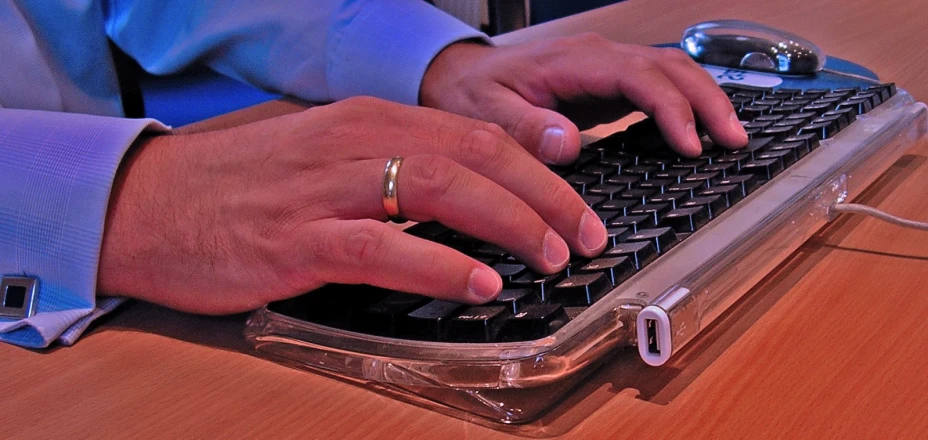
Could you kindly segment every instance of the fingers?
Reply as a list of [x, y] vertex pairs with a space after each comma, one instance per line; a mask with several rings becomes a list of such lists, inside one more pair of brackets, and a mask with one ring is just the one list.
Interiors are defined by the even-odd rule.
[[[438, 221], [451, 228], [482, 240], [500, 245], [537, 271], [549, 273], [563, 269], [569, 260], [569, 248], [563, 239], [525, 202], [489, 179], [445, 157], [437, 155], [418, 155], [405, 158], [398, 175], [397, 192], [401, 212], [404, 217], [416, 221]], [[384, 211], [378, 191], [383, 165], [379, 159], [354, 163], [347, 169], [354, 175], [370, 177], [360, 179], [354, 187], [359, 191], [356, 195], [345, 194], [344, 201], [354, 206], [346, 206], [346, 211], [362, 217], [384, 218]], [[376, 200], [363, 194], [378, 193]]]
[[580, 153], [580, 134], [576, 125], [563, 115], [551, 110], [534, 106], [510, 89], [499, 87], [498, 91], [491, 95], [486, 109], [485, 118], [494, 121], [503, 127], [518, 143], [544, 163], [561, 165], [573, 162]]
[[[575, 253], [590, 257], [597, 255], [604, 249], [606, 242], [606, 231], [599, 219], [565, 181], [549, 170], [518, 145], [499, 126], [427, 109], [417, 109], [395, 105], [395, 111], [383, 113], [397, 116], [407, 122], [396, 121], [384, 126], [390, 128], [379, 131], [377, 136], [391, 141], [375, 143], [361, 154], [357, 151], [352, 154], [351, 159], [377, 159], [361, 168], [351, 166], [349, 161], [340, 163], [340, 168], [333, 176], [357, 176], [351, 184], [334, 187], [326, 203], [338, 210], [337, 214], [345, 218], [385, 218], [380, 199], [380, 188], [384, 165], [390, 156], [404, 156], [407, 160], [399, 174], [399, 200], [402, 209], [411, 196], [403, 179], [410, 170], [415, 171], [418, 155], [441, 155], [495, 183], [485, 196], [466, 195], [484, 203], [495, 202], [498, 193], [508, 201], [513, 196], [528, 207], [558, 234]], [[537, 255], [525, 260], [530, 264], [538, 264], [535, 269], [545, 272], [551, 271], [539, 263], [542, 259]], [[525, 252], [507, 246], [496, 239], [487, 239], [514, 252]], [[508, 234], [521, 225], [499, 225]], [[415, 197], [415, 203], [438, 203], [421, 197]], [[476, 223], [485, 221], [471, 212], [469, 218]], [[430, 217], [446, 222], [434, 212], [429, 212]], [[443, 184], [442, 179], [438, 178], [429, 184]], [[340, 151], [331, 151], [332, 156], [345, 155]], [[407, 126], [411, 121], [420, 121], [414, 126]]]
[[426, 295], [440, 299], [476, 304], [485, 303], [498, 295], [502, 287], [502, 281], [497, 273], [485, 265], [452, 249], [402, 232], [386, 224], [373, 220], [329, 220], [314, 223], [305, 232], [305, 237], [314, 237], [308, 247], [306, 265], [323, 274], [327, 282], [350, 284], [367, 284], [401, 291]]
[[642, 47], [661, 60], [658, 64], [664, 73], [675, 85], [689, 102], [711, 138], [721, 145], [730, 148], [738, 148], [743, 147], [748, 143], [748, 138], [729, 100], [717, 85], [710, 75], [682, 51], [675, 48], [667, 48], [659, 49]]

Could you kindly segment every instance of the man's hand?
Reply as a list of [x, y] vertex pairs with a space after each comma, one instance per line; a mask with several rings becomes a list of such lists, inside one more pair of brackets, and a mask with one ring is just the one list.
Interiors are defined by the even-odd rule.
[[590, 258], [605, 249], [606, 232], [601, 222], [569, 185], [528, 154], [497, 125], [429, 109], [404, 106], [368, 98], [356, 98], [225, 130], [194, 134], [156, 137], [143, 141], [121, 166], [108, 212], [98, 279], [100, 292], [139, 298], [181, 310], [213, 314], [251, 310], [271, 301], [294, 296], [329, 283], [364, 283], [468, 303], [483, 303], [499, 293], [502, 280], [489, 267], [450, 248], [405, 234], [387, 224], [381, 197], [384, 166], [393, 155], [406, 157], [398, 175], [398, 199], [402, 215], [414, 221], [438, 221], [461, 232], [503, 246], [538, 272], [551, 273], [565, 268], [570, 250]]
[[726, 147], [737, 148], [745, 145], [748, 139], [729, 101], [708, 74], [680, 50], [615, 43], [595, 34], [584, 35], [554, 39], [513, 46], [493, 48], [473, 43], [456, 43], [442, 51], [427, 69], [420, 91], [420, 104], [499, 124], [526, 149], [544, 162], [551, 164], [569, 163], [578, 156], [580, 144], [578, 125], [584, 129], [599, 123], [614, 121], [632, 110], [639, 109], [655, 119], [668, 143], [680, 154], [696, 156], [702, 150], [695, 128], [694, 111], [714, 141]]

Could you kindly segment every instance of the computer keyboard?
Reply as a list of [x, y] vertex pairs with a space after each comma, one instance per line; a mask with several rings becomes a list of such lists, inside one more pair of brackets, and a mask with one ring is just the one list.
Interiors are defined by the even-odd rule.
[[389, 390], [401, 398], [454, 413], [462, 411], [505, 423], [521, 423], [535, 417], [587, 371], [617, 347], [636, 346], [642, 359], [653, 366], [663, 364], [830, 219], [829, 205], [858, 195], [925, 131], [926, 109], [892, 84], [866, 84], [832, 89], [761, 88], [737, 85], [722, 85], [750, 137], [747, 148], [724, 150], [703, 137], [703, 154], [693, 159], [673, 154], [650, 118], [639, 122], [622, 131], [584, 146], [576, 163], [551, 169], [573, 187], [602, 220], [608, 231], [608, 248], [597, 258], [573, 257], [564, 271], [551, 275], [535, 273], [503, 249], [435, 223], [414, 224], [405, 232], [452, 247], [487, 264], [503, 277], [503, 292], [489, 304], [471, 306], [369, 286], [331, 285], [295, 298], [273, 303], [251, 316], [245, 335], [261, 354], [289, 365], [321, 371]]
[[664, 255], [695, 232], [820, 146], [820, 140], [828, 139], [896, 93], [893, 83], [859, 89], [801, 90], [724, 87], [749, 136], [749, 146], [736, 151], [724, 150], [705, 140], [703, 153], [698, 158], [686, 158], [673, 154], [650, 119], [638, 123], [621, 132], [584, 147], [577, 161], [568, 166], [554, 168], [600, 217], [608, 231], [608, 244], [604, 253], [595, 259], [573, 258], [566, 269], [554, 275], [537, 274], [500, 247], [474, 239], [435, 223], [416, 224], [405, 231], [413, 235], [449, 246], [490, 266], [503, 278], [504, 290], [495, 301], [479, 306], [468, 306], [411, 294], [369, 287], [331, 285], [322, 291], [270, 306], [272, 310], [303, 320], [347, 330], [381, 336], [428, 341], [485, 343], [533, 340], [549, 336], [623, 282]]

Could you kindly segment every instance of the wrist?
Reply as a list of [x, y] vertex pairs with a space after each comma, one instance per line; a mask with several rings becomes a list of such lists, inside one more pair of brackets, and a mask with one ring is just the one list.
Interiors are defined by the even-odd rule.
[[469, 40], [451, 44], [442, 50], [432, 61], [426, 70], [420, 88], [419, 101], [420, 105], [433, 108], [444, 109], [447, 100], [461, 89], [463, 79], [468, 73], [474, 71], [474, 64], [487, 55], [494, 48], [473, 40]]

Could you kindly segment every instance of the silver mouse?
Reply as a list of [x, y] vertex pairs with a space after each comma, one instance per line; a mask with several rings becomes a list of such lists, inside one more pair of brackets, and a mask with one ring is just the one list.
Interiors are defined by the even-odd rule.
[[822, 70], [824, 66], [826, 57], [824, 53], [818, 46], [799, 36], [756, 23], [742, 20], [716, 20], [697, 24], [686, 29], [681, 40], [681, 48], [695, 60], [700, 63], [740, 69], [775, 73], [785, 75], [810, 75]]

